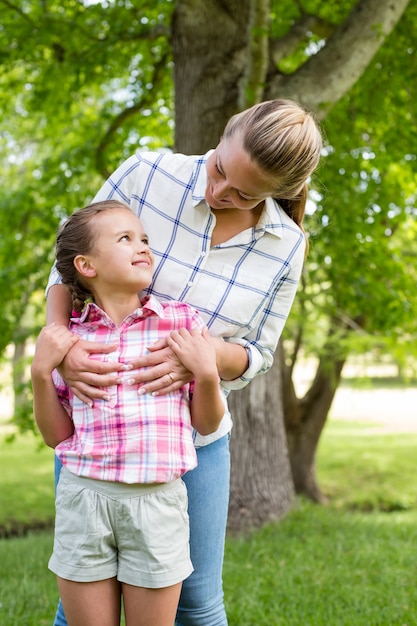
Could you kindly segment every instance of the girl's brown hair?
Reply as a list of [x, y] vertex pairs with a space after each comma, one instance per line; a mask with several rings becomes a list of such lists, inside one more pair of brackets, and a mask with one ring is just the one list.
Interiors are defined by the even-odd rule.
[[91, 298], [92, 294], [87, 285], [83, 283], [82, 278], [74, 266], [74, 259], [79, 255], [85, 255], [93, 252], [96, 240], [96, 233], [94, 227], [94, 218], [97, 214], [117, 208], [122, 208], [130, 210], [126, 205], [114, 200], [107, 200], [89, 205], [73, 213], [59, 230], [56, 242], [56, 267], [62, 278], [62, 283], [69, 289], [72, 299], [72, 306], [75, 311], [81, 312], [87, 298]]

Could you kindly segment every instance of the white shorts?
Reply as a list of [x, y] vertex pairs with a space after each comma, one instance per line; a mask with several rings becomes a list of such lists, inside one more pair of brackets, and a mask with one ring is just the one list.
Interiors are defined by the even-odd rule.
[[149, 588], [160, 588], [173, 585], [187, 578], [193, 570], [189, 552], [189, 525], [187, 509], [188, 504], [186, 487], [181, 479], [166, 484], [132, 485], [102, 481], [76, 476], [63, 467], [57, 488], [54, 548], [48, 567], [61, 578], [79, 582], [92, 582], [114, 577], [127, 584]]

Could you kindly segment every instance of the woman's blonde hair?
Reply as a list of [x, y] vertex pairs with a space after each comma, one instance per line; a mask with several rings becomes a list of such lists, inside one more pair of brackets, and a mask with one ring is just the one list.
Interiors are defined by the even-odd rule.
[[323, 143], [320, 128], [313, 114], [291, 100], [277, 99], [263, 102], [233, 116], [227, 124], [223, 135], [223, 139], [240, 134], [245, 151], [264, 173], [275, 189], [274, 197], [290, 217], [302, 228], [308, 191], [307, 181], [319, 163]]

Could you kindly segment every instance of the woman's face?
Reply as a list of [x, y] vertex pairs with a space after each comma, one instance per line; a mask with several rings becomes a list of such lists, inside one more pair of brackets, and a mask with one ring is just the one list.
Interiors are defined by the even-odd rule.
[[212, 209], [229, 209], [250, 210], [256, 207], [267, 198], [274, 195], [272, 184], [261, 170], [250, 158], [248, 154], [244, 149], [239, 135], [222, 139], [208, 159], [206, 165], [208, 181], [205, 196], [207, 202]]

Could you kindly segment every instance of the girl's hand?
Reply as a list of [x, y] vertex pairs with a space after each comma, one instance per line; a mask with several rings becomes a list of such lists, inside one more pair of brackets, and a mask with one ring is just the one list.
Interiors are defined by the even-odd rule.
[[182, 327], [179, 331], [172, 331], [168, 340], [169, 345], [185, 367], [193, 374], [193, 379], [200, 382], [211, 380], [219, 381], [219, 378], [216, 361], [216, 352], [207, 328], [204, 328], [202, 332], [195, 330], [189, 331]]
[[132, 365], [135, 370], [138, 369], [129, 380], [129, 385], [139, 384], [138, 394], [153, 393], [156, 395], [164, 395], [170, 393], [179, 389], [193, 378], [191, 373], [181, 362], [175, 354], [171, 347], [169, 347], [167, 338], [163, 338], [148, 347], [149, 354], [143, 356], [136, 359], [132, 359]]

